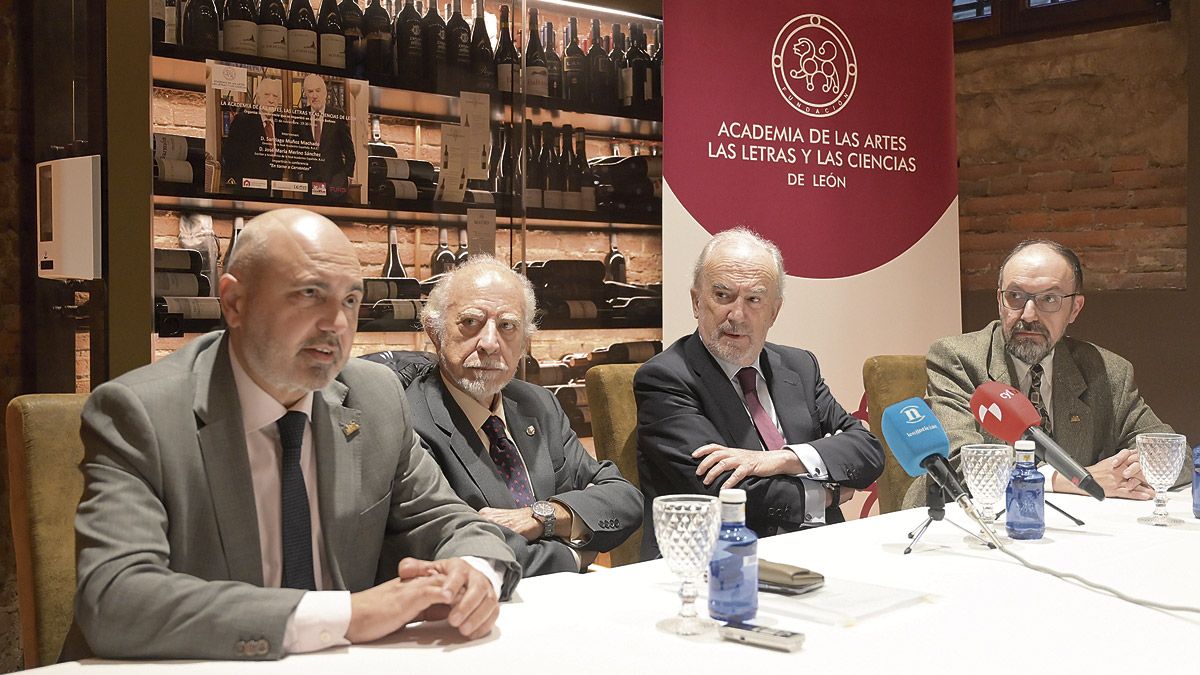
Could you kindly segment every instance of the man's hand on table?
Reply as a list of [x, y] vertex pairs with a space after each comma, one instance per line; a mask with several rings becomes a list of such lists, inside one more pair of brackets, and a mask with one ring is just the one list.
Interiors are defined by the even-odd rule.
[[345, 637], [353, 643], [369, 642], [387, 636], [416, 620], [445, 620], [467, 639], [475, 639], [490, 633], [499, 613], [499, 602], [491, 583], [486, 576], [460, 558], [429, 561], [406, 558], [399, 563], [398, 577], [375, 587], [351, 595], [351, 621]]
[[[1132, 449], [1124, 449], [1112, 457], [1104, 459], [1086, 468], [1104, 491], [1106, 497], [1140, 500], [1153, 499], [1154, 491], [1145, 481], [1137, 452]], [[1054, 492], [1086, 494], [1072, 484], [1060, 472], [1054, 475]]]

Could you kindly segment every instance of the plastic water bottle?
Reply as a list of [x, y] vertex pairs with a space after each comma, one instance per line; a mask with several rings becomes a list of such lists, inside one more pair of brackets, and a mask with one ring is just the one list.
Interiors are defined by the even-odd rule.
[[1014, 539], [1030, 540], [1043, 538], [1045, 529], [1045, 519], [1044, 476], [1038, 471], [1034, 462], [1035, 444], [1030, 440], [1020, 440], [1015, 443], [1016, 461], [1006, 493], [1006, 529], [1009, 536]]
[[747, 622], [755, 617], [757, 611], [758, 573], [757, 546], [758, 536], [745, 525], [746, 492], [741, 489], [722, 489], [720, 493], [722, 523], [709, 568], [709, 614], [713, 619], [726, 622]]
[[1193, 513], [1196, 518], [1200, 520], [1200, 446], [1196, 446], [1193, 450], [1193, 466], [1194, 470], [1192, 488]]

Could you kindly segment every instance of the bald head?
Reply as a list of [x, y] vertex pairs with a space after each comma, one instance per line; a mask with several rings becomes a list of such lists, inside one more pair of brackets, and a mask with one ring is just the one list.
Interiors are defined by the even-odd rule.
[[311, 391], [325, 387], [346, 363], [355, 331], [362, 294], [361, 270], [355, 249], [337, 225], [322, 216], [300, 209], [291, 208], [272, 211], [253, 218], [245, 227], [220, 282], [221, 303], [228, 328], [231, 350], [257, 385], [288, 407]]

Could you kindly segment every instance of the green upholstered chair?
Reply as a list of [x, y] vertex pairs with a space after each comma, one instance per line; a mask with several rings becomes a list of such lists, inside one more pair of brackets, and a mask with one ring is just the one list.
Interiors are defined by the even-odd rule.
[[914, 479], [908, 476], [895, 460], [882, 434], [881, 417], [885, 408], [897, 402], [913, 397], [925, 397], [928, 379], [924, 355], [881, 355], [868, 358], [863, 365], [863, 381], [866, 394], [870, 427], [883, 444], [885, 452], [883, 475], [877, 480], [880, 513], [889, 513], [900, 509], [907, 489]]
[[[591, 412], [593, 437], [598, 460], [611, 460], [627, 480], [640, 489], [640, 484], [637, 466], [637, 411], [633, 388], [633, 377], [640, 364], [615, 364], [594, 366], [586, 371], [587, 398]], [[640, 561], [639, 551], [643, 533], [640, 529], [609, 553], [613, 567]]]
[[7, 459], [22, 645], [26, 668], [55, 664], [73, 619], [73, 603], [76, 580], [74, 517], [84, 487], [79, 465], [83, 457], [83, 448], [79, 433], [81, 412], [87, 394], [35, 394], [15, 397], [7, 407]]

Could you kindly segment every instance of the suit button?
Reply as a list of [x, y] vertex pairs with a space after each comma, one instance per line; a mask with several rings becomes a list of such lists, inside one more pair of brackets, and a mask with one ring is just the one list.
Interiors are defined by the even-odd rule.
[[263, 656], [267, 654], [269, 650], [269, 642], [264, 639], [258, 641], [256, 655]]
[[812, 515], [806, 513], [804, 519], [806, 522], [810, 522], [812, 519]]
[[243, 640], [239, 640], [236, 644], [235, 649], [236, 654], [246, 654], [246, 642]]

